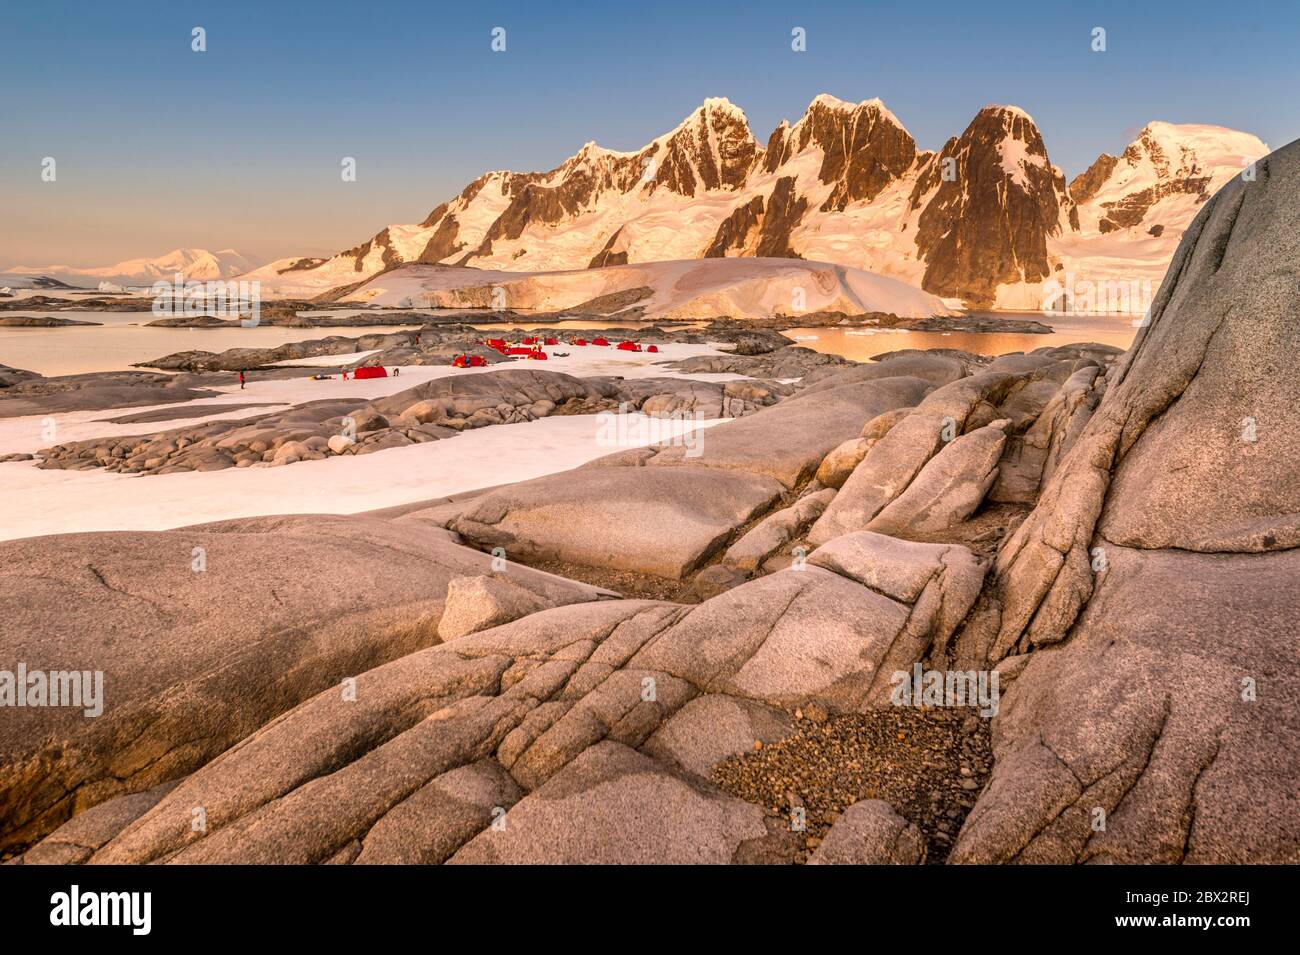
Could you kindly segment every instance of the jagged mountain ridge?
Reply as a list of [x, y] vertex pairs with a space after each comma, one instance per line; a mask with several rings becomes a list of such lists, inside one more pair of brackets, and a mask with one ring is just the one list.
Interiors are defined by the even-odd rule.
[[212, 281], [231, 278], [255, 268], [255, 262], [232, 248], [214, 252], [205, 249], [178, 248], [158, 257], [130, 259], [109, 266], [84, 268], [64, 265], [35, 266], [15, 266], [6, 271], [15, 275], [34, 276], [49, 276], [77, 284], [91, 284], [102, 281], [127, 285], [149, 285], [160, 280], [171, 281], [178, 272], [188, 281]]
[[1254, 136], [1218, 127], [1151, 123], [1119, 158], [1104, 154], [1071, 184], [1051, 161], [1033, 118], [1014, 106], [988, 106], [937, 152], [921, 150], [898, 118], [877, 99], [853, 104], [822, 94], [793, 126], [783, 120], [763, 146], [755, 139], [743, 111], [725, 99], [708, 99], [678, 126], [635, 152], [618, 152], [590, 143], [549, 173], [488, 172], [415, 225], [391, 225], [364, 243], [328, 259], [282, 260], [252, 274], [275, 288], [317, 291], [350, 285], [402, 264], [421, 263], [519, 271], [550, 271], [668, 260], [728, 256], [795, 257], [874, 271], [975, 306], [1040, 307], [1045, 281], [1158, 280], [1183, 230], [1208, 196], [1268, 148]]

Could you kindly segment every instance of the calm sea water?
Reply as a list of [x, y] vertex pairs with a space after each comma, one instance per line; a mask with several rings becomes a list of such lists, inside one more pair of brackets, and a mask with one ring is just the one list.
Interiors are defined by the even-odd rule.
[[79, 326], [48, 328], [0, 328], [0, 364], [41, 373], [48, 376], [130, 368], [132, 364], [155, 359], [178, 351], [197, 350], [217, 352], [236, 347], [274, 347], [285, 343], [337, 335], [347, 337], [404, 330], [407, 326], [340, 327], [319, 329], [266, 326], [212, 329], [144, 327], [157, 317], [149, 312], [23, 312], [22, 315], [45, 315], [73, 320], [101, 322], [102, 326]]
[[[55, 328], [0, 328], [0, 363], [52, 376], [104, 370], [124, 370], [137, 363], [188, 350], [220, 351], [236, 347], [273, 347], [285, 343], [337, 335], [350, 337], [403, 330], [412, 326], [346, 326], [310, 329], [269, 326], [211, 329], [145, 327], [155, 316], [149, 312], [30, 312], [21, 313], [98, 322], [102, 325]], [[888, 351], [909, 348], [953, 348], [994, 355], [1074, 342], [1094, 341], [1127, 348], [1136, 333], [1132, 318], [1042, 315], [1018, 313], [1009, 317], [1037, 319], [1057, 329], [1051, 335], [947, 333], [833, 328], [794, 329], [785, 333], [807, 347], [861, 361]], [[475, 325], [485, 331], [528, 331], [538, 328], [641, 327], [645, 322], [596, 321], [583, 319], [545, 323], [493, 324]]]
[[1025, 319], [1039, 321], [1053, 328], [1053, 334], [977, 333], [951, 332], [915, 332], [881, 329], [811, 328], [792, 329], [784, 333], [803, 346], [822, 352], [838, 354], [857, 361], [864, 361], [876, 355], [902, 349], [950, 348], [995, 356], [1012, 352], [1028, 352], [1039, 348], [1082, 342], [1096, 342], [1127, 349], [1136, 335], [1135, 316], [1066, 316], [1031, 313], [981, 313], [988, 317]]

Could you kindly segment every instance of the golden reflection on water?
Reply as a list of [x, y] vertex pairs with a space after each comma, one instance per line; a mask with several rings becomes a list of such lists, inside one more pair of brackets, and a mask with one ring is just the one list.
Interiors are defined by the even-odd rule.
[[1065, 321], [1056, 316], [1018, 316], [1040, 321], [1056, 329], [1050, 334], [944, 332], [925, 332], [900, 330], [827, 327], [791, 329], [783, 333], [798, 344], [820, 352], [837, 354], [855, 361], [865, 361], [877, 355], [904, 349], [948, 348], [995, 356], [1012, 352], [1028, 352], [1041, 348], [1084, 342], [1095, 342], [1128, 349], [1137, 331], [1132, 318], [1073, 318]]

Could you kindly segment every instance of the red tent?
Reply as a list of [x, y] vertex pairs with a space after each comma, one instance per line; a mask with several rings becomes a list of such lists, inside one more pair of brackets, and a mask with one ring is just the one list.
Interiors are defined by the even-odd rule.
[[506, 355], [528, 356], [532, 355], [534, 351], [533, 348], [521, 346], [511, 346], [506, 351]]
[[597, 337], [592, 339], [591, 344], [598, 346], [607, 346], [611, 343], [603, 337]]
[[660, 351], [657, 346], [652, 344], [647, 347], [646, 351], [656, 353]]
[[547, 337], [549, 338], [545, 338], [545, 345], [550, 346], [554, 346], [558, 344], [558, 339], [551, 337]]
[[529, 359], [542, 360], [548, 360], [548, 355], [539, 348], [528, 355]]
[[588, 341], [583, 338], [577, 338], [573, 340], [572, 344], [576, 346], [584, 346], [588, 345]]
[[489, 339], [484, 342], [487, 346], [497, 350], [502, 353], [506, 353], [507, 346], [505, 341], [501, 339]]
[[638, 352], [642, 350], [640, 344], [626, 340], [619, 343], [617, 346], [618, 350], [634, 351]]
[[354, 378], [359, 379], [380, 378], [389, 376], [386, 370], [383, 366], [373, 366], [369, 367], [361, 367], [356, 369], [354, 373]]
[[538, 342], [536, 337], [527, 337], [522, 339], [522, 344], [527, 345], [534, 345]]

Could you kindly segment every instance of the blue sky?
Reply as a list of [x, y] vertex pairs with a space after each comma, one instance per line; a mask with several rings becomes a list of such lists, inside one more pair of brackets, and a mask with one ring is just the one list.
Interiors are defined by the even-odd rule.
[[[1148, 120], [1213, 123], [1249, 130], [1276, 148], [1300, 135], [1300, 4], [1243, 2], [870, 2], [442, 3], [226, 2], [10, 3], [0, 26], [0, 268], [17, 263], [95, 265], [179, 247], [237, 248], [257, 258], [329, 253], [360, 242], [389, 222], [415, 222], [486, 169], [551, 169], [589, 139], [618, 150], [636, 148], [675, 125], [707, 96], [726, 96], [744, 109], [760, 142], [783, 117], [794, 121], [819, 91], [855, 101], [879, 95], [925, 148], [938, 148], [988, 102], [1013, 103], [1035, 116], [1054, 162], [1073, 177], [1103, 151], [1118, 152]], [[357, 182], [342, 183], [338, 165], [344, 155], [357, 158]], [[807, 53], [789, 49], [794, 26], [807, 29]], [[492, 53], [490, 31], [506, 27], [507, 52]], [[56, 158], [58, 181], [41, 182], [41, 160]], [[207, 31], [207, 53], [191, 52], [191, 29]], [[1091, 30], [1107, 29], [1107, 52], [1091, 51]]]

